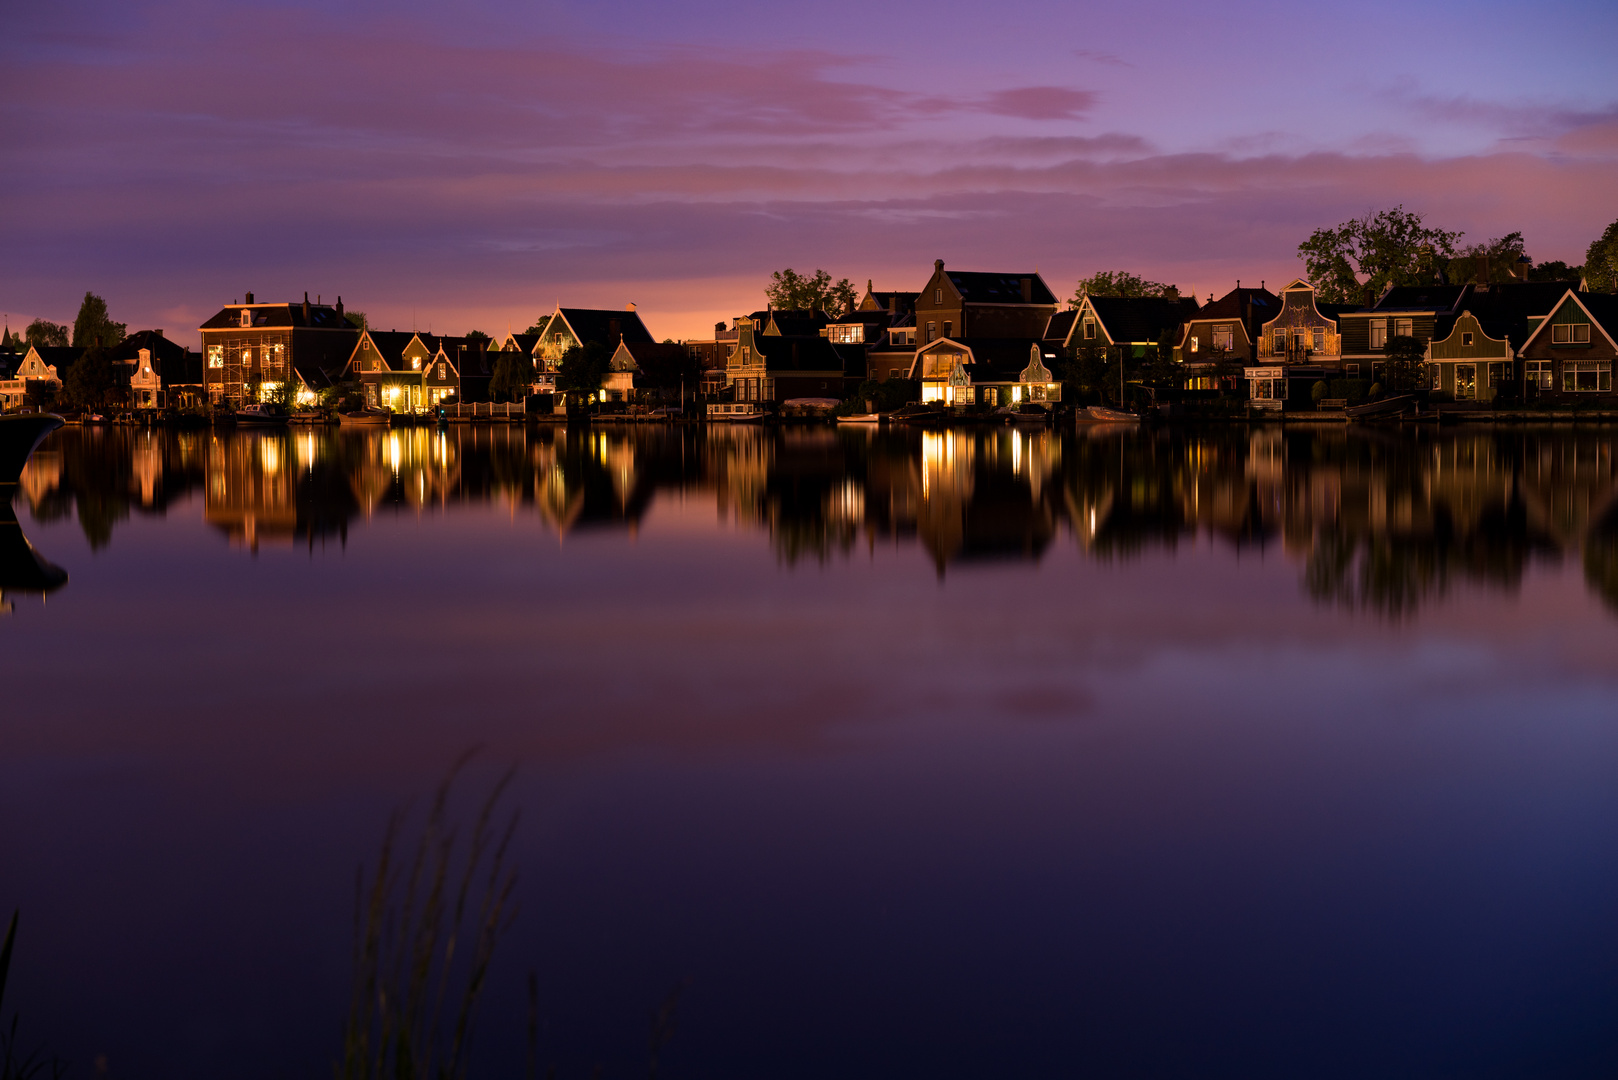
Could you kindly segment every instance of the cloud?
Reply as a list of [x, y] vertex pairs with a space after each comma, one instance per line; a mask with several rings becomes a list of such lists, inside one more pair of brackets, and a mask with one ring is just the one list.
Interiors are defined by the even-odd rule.
[[1113, 53], [1094, 50], [1083, 49], [1072, 52], [1076, 58], [1104, 66], [1120, 68], [1132, 68], [1136, 66]]
[[1037, 86], [998, 91], [990, 94], [984, 105], [985, 110], [993, 114], [1032, 120], [1049, 120], [1080, 119], [1095, 106], [1098, 96], [1095, 92], [1048, 86]]

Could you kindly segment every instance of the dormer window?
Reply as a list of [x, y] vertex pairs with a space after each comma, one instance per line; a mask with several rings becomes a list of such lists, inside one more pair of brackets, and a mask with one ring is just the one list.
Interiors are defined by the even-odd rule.
[[1462, 337], [1462, 343], [1463, 347], [1469, 347], [1473, 346], [1474, 340], [1473, 334], [1469, 332], [1463, 332]]
[[251, 310], [247, 308], [243, 308], [240, 313], [240, 325], [243, 327], [252, 327], [252, 315]]
[[412, 370], [420, 370], [421, 366], [421, 357], [412, 357]]
[[1083, 336], [1084, 340], [1095, 340], [1097, 336], [1097, 327], [1095, 321], [1087, 319], [1083, 324]]
[[1590, 325], [1586, 323], [1564, 323], [1552, 325], [1552, 344], [1588, 344], [1590, 340]]

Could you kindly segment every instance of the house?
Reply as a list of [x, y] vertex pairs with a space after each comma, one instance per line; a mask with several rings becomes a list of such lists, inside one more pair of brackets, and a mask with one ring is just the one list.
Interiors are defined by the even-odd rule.
[[1212, 297], [1183, 323], [1174, 346], [1174, 360], [1187, 368], [1187, 388], [1192, 389], [1219, 389], [1213, 382], [1221, 377], [1213, 372], [1215, 365], [1226, 364], [1245, 366], [1254, 362], [1263, 325], [1280, 311], [1280, 298], [1262, 285], [1258, 288], [1243, 288], [1238, 280], [1235, 288], [1217, 300]]
[[123, 365], [123, 378], [127, 379], [130, 390], [129, 404], [134, 409], [159, 409], [187, 404], [198, 404], [205, 400], [202, 355], [167, 339], [161, 329], [132, 333], [109, 353], [114, 364]]
[[1570, 282], [1513, 282], [1472, 284], [1460, 303], [1458, 315], [1437, 319], [1428, 351], [1433, 389], [1453, 396], [1456, 401], [1490, 401], [1507, 391], [1516, 396], [1526, 381], [1532, 393], [1551, 392], [1555, 387], [1552, 361], [1536, 360], [1528, 372], [1518, 354], [1541, 317], [1550, 312], [1573, 286]]
[[8, 380], [0, 380], [0, 406], [9, 409], [27, 404], [28, 391], [32, 387], [54, 394], [60, 392], [64, 377], [71, 366], [85, 351], [81, 348], [30, 345]]
[[1412, 286], [1396, 286], [1386, 289], [1375, 301], [1344, 312], [1340, 316], [1343, 374], [1348, 377], [1378, 377], [1388, 338], [1398, 336], [1413, 337], [1426, 348], [1441, 325], [1447, 330], [1453, 323], [1472, 291], [1472, 285], [1431, 284]]
[[611, 353], [622, 340], [633, 344], [648, 343], [654, 340], [631, 304], [622, 310], [571, 308], [557, 307], [546, 325], [545, 331], [530, 351], [540, 372], [554, 374], [568, 349], [594, 343]]
[[1254, 360], [1243, 369], [1249, 384], [1249, 407], [1278, 410], [1289, 400], [1309, 402], [1309, 391], [1315, 381], [1344, 375], [1338, 316], [1349, 306], [1318, 303], [1313, 286], [1303, 279], [1296, 279], [1281, 291], [1279, 311], [1261, 325]]
[[736, 319], [738, 341], [727, 357], [725, 372], [725, 388], [733, 394], [733, 400], [758, 402], [786, 400], [797, 397], [842, 397], [846, 362], [840, 349], [825, 337], [769, 335], [761, 331], [758, 321], [749, 316]]
[[1540, 392], [1577, 397], [1612, 393], [1614, 360], [1618, 355], [1618, 296], [1567, 290], [1545, 315], [1531, 318], [1531, 329], [1520, 351], [1527, 381], [1539, 385]]
[[306, 293], [302, 303], [258, 304], [249, 291], [245, 303], [231, 303], [200, 326], [204, 354], [203, 384], [211, 402], [239, 404], [255, 394], [273, 393], [286, 378], [300, 380], [299, 400], [312, 403], [315, 394], [333, 385], [351, 357], [361, 332], [345, 318], [341, 298], [332, 306], [310, 302]]
[[1060, 385], [1049, 369], [1057, 354], [1045, 350], [1042, 338], [941, 338], [918, 347], [911, 377], [920, 380], [922, 402], [938, 401], [957, 407], [972, 405], [1004, 406], [1026, 402], [1054, 402], [1060, 400]]
[[[342, 374], [360, 379], [367, 405], [405, 413], [429, 411], [451, 396], [461, 400], [486, 400], [488, 374], [484, 339], [389, 331], [362, 331]], [[481, 388], [471, 385], [481, 378]]]
[[919, 345], [943, 338], [982, 338], [986, 339], [1041, 338], [1059, 303], [1039, 274], [947, 271], [943, 260], [935, 260], [935, 270], [914, 303]]
[[1064, 319], [1056, 323], [1059, 329], [1065, 325], [1064, 346], [1074, 350], [1089, 348], [1126, 350], [1132, 358], [1143, 359], [1167, 340], [1178, 340], [1182, 326], [1199, 312], [1195, 298], [1172, 294], [1167, 296], [1129, 297], [1086, 295], [1072, 312], [1071, 321]]
[[603, 388], [609, 401], [633, 401], [652, 390], [673, 391], [677, 398], [681, 393], [693, 396], [697, 393], [701, 374], [683, 344], [646, 342], [632, 344], [621, 341], [610, 362]]
[[866, 379], [884, 382], [893, 377], [906, 377], [913, 366], [916, 342], [915, 302], [919, 294], [904, 292], [877, 292], [869, 280], [867, 291], [855, 309], [826, 327], [826, 336], [840, 346], [858, 346], [864, 350], [864, 370], [856, 373], [851, 362], [848, 379], [851, 384]]

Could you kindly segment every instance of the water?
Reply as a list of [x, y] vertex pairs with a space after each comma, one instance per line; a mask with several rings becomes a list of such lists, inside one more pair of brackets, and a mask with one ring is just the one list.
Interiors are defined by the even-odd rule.
[[532, 432], [480, 427], [383, 433], [62, 431], [41, 449], [14, 504], [24, 533], [70, 580], [52, 594], [10, 593], [0, 633], [7, 694], [0, 722], [0, 906], [23, 909], [21, 939], [6, 1007], [84, 1075], [192, 1077], [330, 1076], [348, 998], [356, 868], [373, 863], [390, 810], [427, 795], [460, 753], [479, 745], [467, 793], [515, 762], [520, 914], [496, 956], [477, 1038], [476, 1076], [524, 1076], [528, 971], [538, 976], [539, 1059], [564, 1077], [644, 1075], [651, 1011], [684, 982], [661, 1076], [1610, 1076], [1618, 1067], [1618, 675], [1618, 471], [1607, 431], [1173, 430], [1161, 433], [773, 431], [636, 428]]

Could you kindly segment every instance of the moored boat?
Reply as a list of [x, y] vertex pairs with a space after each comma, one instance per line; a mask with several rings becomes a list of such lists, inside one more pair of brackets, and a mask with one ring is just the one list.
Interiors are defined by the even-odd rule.
[[1089, 407], [1080, 414], [1080, 419], [1087, 419], [1093, 422], [1112, 423], [1139, 423], [1141, 418], [1138, 414], [1120, 411], [1094, 405]]
[[339, 414], [339, 423], [343, 426], [391, 426], [391, 412], [378, 408], [368, 408], [357, 411]]
[[879, 424], [883, 418], [882, 414], [874, 413], [864, 413], [836, 417], [836, 422], [840, 424]]
[[300, 410], [289, 418], [288, 423], [296, 425], [323, 425], [331, 422], [328, 414], [320, 410]]
[[235, 412], [235, 419], [238, 426], [273, 426], [284, 425], [289, 421], [287, 415], [274, 406], [266, 403], [254, 403]]
[[767, 418], [769, 413], [755, 404], [747, 403], [722, 403], [712, 403], [707, 406], [707, 419], [711, 422], [758, 422]]
[[942, 425], [948, 418], [945, 410], [924, 404], [917, 403], [905, 406], [889, 415], [890, 423], [929, 426]]
[[22, 470], [36, 447], [52, 432], [64, 425], [62, 417], [49, 413], [15, 413], [0, 416], [0, 497], [6, 497], [5, 486], [18, 484]]

